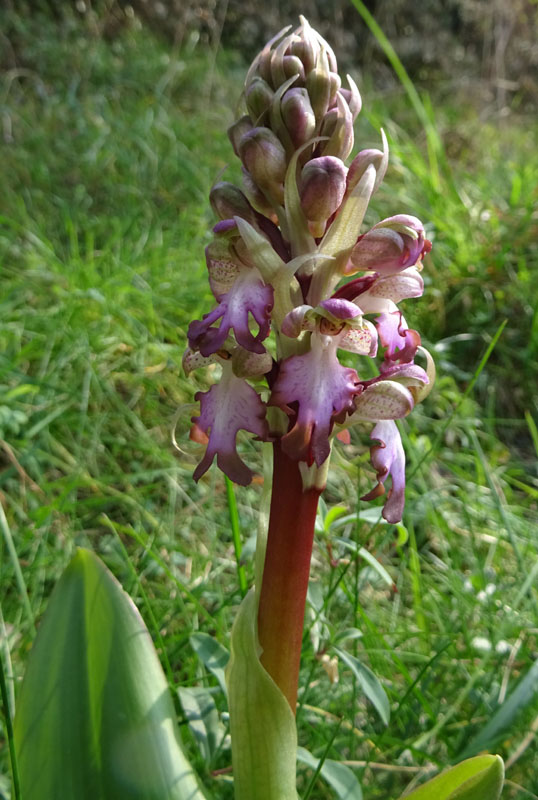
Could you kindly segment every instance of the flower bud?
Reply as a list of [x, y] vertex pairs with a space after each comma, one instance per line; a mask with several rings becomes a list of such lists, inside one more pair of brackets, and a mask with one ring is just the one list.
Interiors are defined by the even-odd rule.
[[305, 81], [305, 72], [304, 67], [300, 59], [293, 55], [286, 55], [283, 59], [283, 69], [286, 80], [297, 75], [296, 85], [300, 84], [304, 85]]
[[242, 166], [243, 182], [243, 188], [248, 199], [254, 208], [259, 212], [270, 219], [276, 218], [274, 209], [248, 171]]
[[242, 138], [239, 145], [239, 155], [244, 165], [260, 189], [268, 194], [280, 205], [283, 201], [283, 184], [286, 172], [286, 155], [283, 147], [279, 140], [269, 128], [257, 127], [245, 134]]
[[235, 153], [239, 158], [239, 145], [241, 140], [244, 135], [253, 129], [253, 124], [249, 116], [245, 115], [235, 122], [228, 130], [228, 135]]
[[268, 113], [273, 99], [274, 93], [270, 86], [260, 77], [255, 77], [245, 91], [246, 104], [252, 121], [255, 125], [263, 125], [267, 120]]
[[341, 80], [339, 75], [334, 72], [330, 72], [330, 90], [329, 107], [332, 107], [336, 102], [336, 93], [340, 90], [341, 86]]
[[397, 215], [381, 222], [361, 237], [353, 249], [351, 255], [351, 263], [355, 269], [364, 270], [373, 270], [384, 275], [396, 273], [415, 265], [425, 252], [429, 252], [431, 246], [424, 236], [424, 229], [421, 222], [417, 218], [407, 215]]
[[366, 149], [359, 152], [350, 165], [347, 178], [347, 182], [346, 197], [350, 194], [358, 183], [370, 165], [373, 165], [376, 171], [376, 178], [373, 191], [375, 192], [383, 180], [385, 175], [388, 163], [388, 144], [383, 130], [381, 130], [384, 152], [377, 149]]
[[284, 95], [281, 102], [281, 111], [283, 120], [290, 135], [294, 146], [297, 149], [314, 136], [316, 124], [316, 119], [310, 101], [307, 90], [303, 88], [291, 88]]
[[330, 138], [335, 131], [338, 120], [338, 110], [335, 108], [333, 108], [324, 115], [320, 132], [320, 136]]
[[345, 193], [347, 169], [340, 159], [330, 156], [324, 156], [313, 159], [306, 163], [302, 170], [300, 188], [301, 206], [305, 215], [309, 221], [316, 224], [313, 234], [318, 237], [323, 235], [326, 222], [339, 207]]
[[236, 216], [239, 216], [253, 224], [256, 216], [255, 212], [248, 200], [241, 190], [233, 184], [228, 182], [219, 182], [211, 188], [209, 199], [212, 207], [216, 215], [222, 220], [231, 219]]
[[[305, 74], [306, 76], [314, 68], [319, 52], [319, 45], [315, 39], [311, 36], [303, 35], [301, 38], [293, 42], [290, 46], [290, 53], [300, 59], [303, 65]], [[299, 35], [304, 32], [302, 30]]]

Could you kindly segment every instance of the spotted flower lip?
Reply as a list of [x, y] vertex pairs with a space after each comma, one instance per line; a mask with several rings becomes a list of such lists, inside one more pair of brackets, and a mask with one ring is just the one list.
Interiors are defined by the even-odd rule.
[[192, 419], [195, 427], [194, 438], [200, 438], [200, 433], [210, 434], [205, 454], [194, 473], [194, 478], [197, 482], [209, 468], [216, 455], [219, 468], [232, 480], [241, 485], [248, 485], [251, 481], [253, 473], [240, 458], [236, 449], [236, 439], [238, 431], [242, 429], [252, 433], [262, 439], [266, 439], [268, 435], [265, 406], [258, 394], [247, 382], [234, 374], [231, 361], [224, 362], [221, 381], [210, 388], [208, 392], [198, 392], [194, 398], [200, 402], [201, 412], [199, 416]]

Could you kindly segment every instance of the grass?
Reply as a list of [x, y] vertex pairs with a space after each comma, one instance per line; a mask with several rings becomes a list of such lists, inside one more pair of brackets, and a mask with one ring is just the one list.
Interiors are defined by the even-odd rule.
[[[1, 641], [7, 694], [16, 693], [34, 631], [51, 590], [77, 545], [90, 546], [103, 558], [139, 605], [174, 686], [210, 686], [224, 723], [226, 699], [190, 644], [192, 632], [209, 633], [227, 648], [230, 626], [245, 586], [253, 581], [252, 541], [264, 488], [236, 489], [237, 514], [230, 521], [225, 480], [215, 469], [196, 486], [191, 477], [195, 456], [186, 436], [194, 393], [211, 382], [211, 370], [186, 381], [180, 368], [187, 323], [207, 309], [209, 298], [203, 255], [212, 220], [206, 194], [233, 156], [224, 131], [233, 118], [245, 67], [233, 53], [214, 55], [197, 48], [172, 53], [146, 31], [128, 30], [110, 43], [68, 17], [62, 28], [4, 13], [14, 52], [2, 79], [0, 107], [4, 138], [0, 208], [0, 251], [3, 273], [0, 306], [0, 494], [5, 513], [0, 540]], [[537, 654], [537, 574], [536, 368], [538, 347], [535, 202], [538, 171], [535, 132], [515, 115], [501, 126], [482, 122], [473, 108], [447, 99], [429, 115], [436, 133], [438, 173], [432, 174], [422, 124], [401, 95], [376, 96], [366, 85], [358, 133], [362, 148], [375, 144], [382, 123], [391, 137], [392, 166], [374, 204], [376, 218], [406, 210], [426, 219], [436, 247], [425, 268], [426, 295], [405, 312], [435, 353], [440, 375], [434, 392], [403, 426], [410, 476], [403, 528], [379, 524], [374, 511], [356, 502], [370, 479], [364, 434], [334, 454], [326, 506], [344, 505], [348, 517], [335, 518], [316, 542], [300, 689], [299, 741], [313, 753], [352, 764], [367, 798], [396, 798], [412, 780], [481, 748], [499, 751], [510, 763], [505, 799], [538, 796], [538, 759], [530, 734], [538, 714], [538, 698], [532, 690], [488, 740], [488, 727], [532, 667]], [[336, 645], [372, 668], [390, 698], [391, 722], [385, 727], [346, 666], [339, 664], [339, 682], [331, 682], [321, 656], [333, 657]], [[184, 720], [185, 739], [205, 782], [219, 798], [231, 798], [227, 741], [208, 757], [199, 752]], [[0, 727], [0, 798], [11, 796], [6, 723]], [[470, 393], [464, 393], [504, 318], [509, 321]], [[363, 546], [390, 573], [391, 586], [356, 551]], [[309, 796], [322, 799], [334, 796], [320, 779]], [[261, 452], [248, 444], [250, 461], [263, 473]], [[299, 789], [307, 792], [313, 773], [302, 767]], [[242, 564], [238, 571], [239, 532], [243, 535]], [[225, 175], [238, 176], [236, 164]]]

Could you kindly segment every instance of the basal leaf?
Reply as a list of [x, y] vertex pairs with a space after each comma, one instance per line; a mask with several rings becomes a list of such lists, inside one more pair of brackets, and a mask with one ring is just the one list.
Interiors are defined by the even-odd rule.
[[199, 800], [204, 798], [195, 775], [182, 750], [169, 689], [150, 636], [134, 604], [102, 562], [91, 551], [79, 550], [64, 573], [51, 597], [31, 653], [18, 701], [15, 719], [15, 739], [23, 800]]
[[502, 759], [498, 756], [490, 755], [483, 755], [462, 762], [429, 781], [400, 800], [498, 800], [502, 790], [504, 779], [504, 767]]

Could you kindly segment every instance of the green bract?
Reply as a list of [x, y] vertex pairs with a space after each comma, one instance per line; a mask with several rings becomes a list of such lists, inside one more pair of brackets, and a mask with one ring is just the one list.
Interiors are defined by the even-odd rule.
[[260, 663], [256, 632], [257, 604], [255, 595], [252, 589], [242, 602], [232, 630], [231, 656], [227, 671], [234, 776], [235, 800], [298, 800], [296, 789], [296, 756], [297, 740], [295, 719], [285, 696]]

